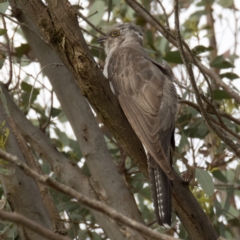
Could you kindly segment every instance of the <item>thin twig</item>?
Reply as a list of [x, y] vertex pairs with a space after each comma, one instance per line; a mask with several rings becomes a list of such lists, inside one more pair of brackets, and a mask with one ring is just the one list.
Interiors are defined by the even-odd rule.
[[168, 20], [168, 16], [164, 7], [161, 1], [162, 0], [157, 0], [157, 1], [160, 5], [163, 11], [165, 18], [167, 28], [170, 29], [169, 21]]
[[105, 33], [100, 30], [93, 25], [82, 13], [78, 12], [77, 11], [78, 16], [82, 18], [86, 23], [88, 23], [91, 27], [102, 35], [105, 36]]
[[[232, 97], [236, 102], [240, 104], [240, 95], [228, 86], [215, 72], [208, 68], [199, 61], [192, 53], [187, 44], [183, 41], [182, 43], [184, 46], [184, 51], [186, 54], [187, 59], [192, 63], [199, 68], [199, 70], [205, 74], [211, 79], [220, 87]], [[130, 6], [139, 14], [150, 24], [156, 28], [165, 38], [175, 46], [176, 46], [177, 48], [178, 44], [175, 37], [172, 32], [168, 30], [153, 16], [141, 5], [135, 0], [125, 0], [126, 3]]]
[[58, 67], [59, 66], [64, 66], [63, 64], [59, 63], [51, 63], [49, 64], [45, 65], [47, 66], [42, 67], [40, 71], [37, 75], [32, 86], [32, 87], [29, 98], [28, 107], [29, 108], [30, 108], [32, 96], [34, 89], [35, 84], [37, 81], [37, 79], [40, 74], [45, 68], [52, 66]]
[[230, 158], [230, 159], [226, 161], [221, 161], [219, 164], [219, 161], [215, 162], [217, 161], [213, 161], [210, 165], [209, 167], [210, 171], [211, 169], [225, 165], [226, 165], [231, 162], [235, 160], [236, 159], [236, 155], [234, 155], [234, 156]]
[[91, 33], [85, 29], [81, 27], [80, 28], [81, 30], [91, 36], [96, 39], [99, 38], [97, 36]]
[[[233, 122], [239, 125], [240, 125], [240, 120], [239, 120], [235, 118], [231, 115], [229, 114], [215, 109], [219, 115], [227, 119], [228, 119]], [[190, 106], [195, 109], [200, 113], [200, 110], [198, 105], [191, 101], [185, 100], [184, 100], [180, 98], [178, 101], [178, 103], [182, 104], [186, 104], [186, 105]], [[214, 114], [215, 113], [210, 111], [210, 110], [206, 111], [210, 114]]]
[[[212, 122], [214, 122], [214, 123], [219, 125], [220, 123], [221, 125], [221, 127], [229, 133], [235, 137], [240, 140], [240, 135], [239, 135], [226, 126], [226, 124], [222, 121], [221, 116], [220, 118], [221, 113], [217, 112], [215, 108], [214, 114], [219, 118], [217, 119], [221, 119], [221, 123], [219, 120], [219, 122], [214, 119], [211, 115], [209, 116]], [[181, 103], [186, 104], [190, 106], [196, 110], [201, 114], [201, 110], [200, 110], [199, 106], [192, 102], [185, 100], [181, 100], [177, 102]], [[208, 102], [209, 103], [210, 103], [209, 99]], [[208, 110], [207, 112], [209, 112]], [[225, 117], [224, 115], [223, 117]]]
[[217, 117], [219, 121], [220, 122], [216, 122], [215, 119], [213, 119], [210, 115], [211, 120], [220, 126], [225, 130], [235, 137], [240, 140], [240, 135], [235, 132], [226, 126], [226, 125], [222, 120], [219, 114], [213, 104], [202, 94], [201, 95], [202, 99], [212, 108], [213, 112]]
[[49, 116], [47, 120], [40, 128], [41, 130], [45, 132], [45, 130], [48, 126], [51, 120], [53, 107], [53, 89], [51, 92], [51, 100], [50, 98], [51, 103], [50, 107]]
[[47, 175], [41, 175], [34, 171], [26, 164], [20, 161], [19, 161], [17, 157], [5, 152], [0, 149], [0, 157], [8, 161], [17, 165], [21, 169], [28, 175], [37, 181], [50, 187], [77, 200], [79, 202], [87, 206], [105, 214], [111, 218], [131, 228], [136, 230], [149, 238], [157, 240], [176, 240], [176, 238], [157, 232], [136, 221], [129, 218], [118, 212], [112, 208], [100, 202], [89, 198], [74, 190], [74, 189], [67, 186], [51, 178]]
[[214, 113], [217, 117], [219, 121], [220, 125], [221, 123], [222, 128], [223, 126], [226, 127], [225, 123], [223, 122], [221, 118], [216, 109], [212, 103], [212, 102], [209, 101], [207, 97], [206, 98], [204, 94], [201, 94], [202, 99], [210, 106]]
[[220, 188], [220, 189], [224, 188], [227, 189], [232, 188], [236, 190], [240, 190], [240, 185], [238, 184], [231, 184], [225, 183], [227, 184], [214, 184], [215, 189], [216, 188]]
[[179, 17], [178, 10], [179, 12], [178, 4], [178, 0], [174, 0], [175, 6], [174, 5], [175, 11], [175, 19], [176, 37], [178, 45], [178, 48], [189, 77], [196, 95], [196, 99], [200, 109], [201, 113], [205, 120], [212, 129], [219, 137], [222, 141], [226, 143], [234, 152], [239, 158], [240, 156], [240, 149], [226, 134], [223, 129], [221, 129], [215, 124], [211, 120], [208, 114], [204, 108], [198, 88], [195, 79], [191, 64], [186, 57], [183, 47], [183, 44], [180, 32], [179, 23]]
[[7, 18], [13, 22], [21, 26], [22, 27], [26, 27], [28, 29], [37, 36], [49, 46], [48, 42], [42, 37], [39, 35], [27, 25], [24, 23], [23, 23], [16, 21], [7, 15], [3, 13], [0, 12], [0, 16], [1, 15]]
[[183, 85], [175, 78], [174, 77], [174, 81], [173, 79], [174, 83], [175, 83], [181, 88], [187, 90], [189, 92], [194, 94], [194, 91], [190, 89], [190, 88]]
[[7, 211], [0, 210], [0, 219], [7, 221], [8, 221], [18, 224], [16, 225], [21, 225], [37, 233], [41, 236], [45, 237], [50, 240], [70, 240], [70, 238], [59, 235], [40, 225], [29, 219], [15, 212], [16, 213], [5, 212]]

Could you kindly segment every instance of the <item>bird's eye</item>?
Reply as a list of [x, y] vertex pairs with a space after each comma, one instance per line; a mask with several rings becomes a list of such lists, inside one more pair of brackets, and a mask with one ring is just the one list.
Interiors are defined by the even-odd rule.
[[120, 31], [118, 30], [114, 30], [111, 32], [111, 36], [114, 37], [118, 36], [120, 33]]

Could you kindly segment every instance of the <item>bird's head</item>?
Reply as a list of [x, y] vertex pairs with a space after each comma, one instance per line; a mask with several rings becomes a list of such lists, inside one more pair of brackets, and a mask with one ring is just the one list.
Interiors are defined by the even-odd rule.
[[138, 44], [142, 45], [143, 39], [143, 34], [140, 28], [133, 23], [118, 23], [114, 25], [113, 25], [107, 33], [106, 36], [101, 37], [96, 41], [99, 43], [104, 43], [105, 46], [105, 50], [106, 54], [122, 45], [124, 42], [125, 44], [130, 43]]

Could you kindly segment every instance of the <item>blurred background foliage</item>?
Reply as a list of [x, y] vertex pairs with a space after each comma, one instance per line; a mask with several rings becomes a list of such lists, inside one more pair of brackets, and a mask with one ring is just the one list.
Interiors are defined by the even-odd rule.
[[[199, 111], [194, 92], [186, 73], [178, 50], [164, 38], [148, 23], [128, 6], [124, 1], [114, 0], [88, 0], [77, 1], [71, 0], [70, 3], [98, 29], [105, 33], [112, 24], [119, 22], [134, 22], [142, 28], [144, 35], [144, 48], [155, 59], [160, 62], [164, 60], [172, 67], [176, 77], [176, 85], [179, 96], [179, 110], [176, 119], [176, 152], [174, 158], [174, 167], [182, 175], [184, 179], [189, 181], [191, 190], [206, 213], [218, 233], [227, 239], [240, 239], [240, 179], [240, 167], [239, 160], [224, 142], [220, 140], [203, 119]], [[85, 174], [89, 174], [87, 167], [71, 128], [46, 77], [43, 73], [20, 28], [15, 22], [11, 21], [11, 12], [7, 2], [2, 2], [0, 6], [0, 10], [2, 14], [0, 33], [0, 55], [1, 81], [6, 83], [11, 78], [10, 88], [15, 100], [19, 107], [30, 120], [50, 137], [54, 145], [71, 161], [75, 162], [83, 169]], [[240, 38], [240, 4], [236, 5], [237, 0], [179, 0], [181, 31], [183, 38], [189, 45], [194, 55], [218, 74], [229, 87], [239, 92], [239, 84], [240, 64], [239, 58], [240, 50], [239, 44]], [[144, 219], [146, 223], [162, 232], [167, 232], [154, 222], [154, 218], [150, 193], [147, 180], [113, 138], [103, 125], [101, 128], [110, 151], [115, 160], [116, 165], [123, 176], [128, 187], [134, 196]], [[205, 101], [205, 107], [219, 125], [235, 133], [235, 135], [226, 130], [235, 143], [240, 141], [240, 118], [239, 105], [223, 90], [210, 81], [208, 84], [195, 66], [194, 71], [198, 87], [202, 94], [211, 99], [214, 109]], [[81, 207], [68, 197], [53, 190], [51, 192], [59, 212], [68, 229], [68, 234], [71, 239], [108, 239], [85, 207]], [[139, 0], [138, 2], [159, 21], [174, 32], [174, 7], [172, 1], [162, 0]], [[85, 21], [79, 17], [79, 23], [93, 55], [102, 69], [104, 63], [105, 55], [103, 49], [96, 44], [96, 38], [101, 35]], [[18, 239], [16, 228], [13, 224], [6, 224], [0, 221], [0, 235], [4, 239]], [[188, 239], [187, 233], [178, 219], [174, 214], [173, 219], [173, 228], [168, 232], [182, 239]], [[55, 177], [46, 163], [38, 156], [43, 172]], [[215, 110], [221, 113], [222, 124], [216, 116]], [[4, 208], [10, 208], [5, 203]], [[4, 190], [0, 189], [1, 195]]]

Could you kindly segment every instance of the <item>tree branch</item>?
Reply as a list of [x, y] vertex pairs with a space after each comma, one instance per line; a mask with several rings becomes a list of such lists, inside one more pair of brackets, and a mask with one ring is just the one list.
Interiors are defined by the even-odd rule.
[[[46, 15], [46, 9], [39, 10], [37, 0], [28, 1], [26, 0], [19, 1], [24, 12], [28, 14], [31, 19], [42, 32], [42, 33], [64, 62], [64, 63], [74, 75], [83, 93], [86, 96], [99, 117], [110, 130], [122, 147], [137, 164], [140, 169], [147, 177], [148, 173], [146, 157], [141, 143], [133, 131], [122, 111], [116, 98], [111, 91], [109, 86], [102, 73], [93, 59], [88, 49], [84, 39], [79, 29], [76, 18], [67, 1], [61, 0], [54, 2], [53, 6], [48, 6], [48, 11]], [[187, 186], [179, 176], [173, 182], [173, 191], [174, 196], [173, 200], [174, 208], [182, 222], [184, 221], [189, 233], [193, 239], [208, 239], [208, 237], [204, 238], [208, 232], [213, 233], [212, 227], [206, 216]], [[52, 15], [48, 15], [50, 11]]]
[[45, 228], [29, 219], [15, 212], [16, 213], [11, 213], [1, 210], [0, 211], [0, 219], [4, 220], [5, 221], [9, 221], [17, 224], [27, 228], [39, 234], [40, 236], [45, 237], [50, 240], [70, 240], [70, 238], [66, 237], [64, 237], [53, 232], [46, 228]]
[[[222, 88], [230, 96], [238, 103], [240, 104], [240, 95], [232, 89], [225, 83], [222, 80], [215, 72], [208, 68], [199, 61], [192, 53], [185, 42], [183, 42], [184, 47], [183, 50], [185, 54], [187, 59], [192, 63], [198, 67], [201, 72], [205, 74], [211, 79], [215, 82], [215, 84]], [[159, 21], [155, 18], [141, 5], [136, 1], [134, 0], [125, 0], [128, 5], [130, 6], [139, 14], [149, 23], [153, 26], [170, 42], [175, 46], [176, 46], [177, 48], [178, 44], [175, 37], [172, 32], [167, 30]]]
[[78, 12], [77, 14], [78, 14], [80, 18], [81, 18], [89, 25], [96, 31], [100, 33], [101, 35], [105, 35], [105, 33], [100, 30], [93, 25], [82, 13]]
[[104, 204], [99, 201], [93, 200], [79, 193], [73, 189], [53, 179], [46, 175], [41, 175], [34, 171], [25, 164], [21, 162], [14, 156], [1, 150], [0, 151], [0, 157], [8, 161], [17, 165], [21, 169], [28, 175], [37, 181], [65, 194], [75, 199], [79, 202], [85, 205], [103, 213], [113, 219], [131, 228], [136, 230], [147, 237], [152, 239], [161, 240], [176, 240], [176, 238], [157, 232], [136, 221], [129, 218], [120, 213]]
[[[90, 181], [86, 179], [84, 187], [79, 187], [79, 181], [82, 181], [82, 174], [76, 174], [69, 163], [65, 166], [69, 166], [67, 172], [64, 166], [64, 163], [60, 161], [55, 157], [51, 159], [50, 153], [42, 136], [39, 141], [38, 136], [40, 137], [39, 131], [26, 127], [26, 123], [21, 124], [17, 117], [16, 113], [12, 114], [19, 127], [20, 130], [32, 145], [37, 152], [44, 154], [43, 158], [47, 159], [54, 171], [61, 179], [65, 179], [65, 183], [69, 182], [68, 186], [73, 186], [88, 196], [100, 199], [107, 204], [127, 216], [134, 216], [136, 221], [143, 222], [143, 220], [132, 195], [126, 187], [125, 183], [115, 166], [112, 158], [108, 150], [100, 129], [86, 99], [82, 95], [80, 90], [76, 83], [72, 74], [64, 66], [56, 68], [44, 68], [44, 72], [48, 77], [57, 96], [63, 110], [73, 129], [81, 150], [91, 174]], [[22, 29], [31, 47], [42, 66], [47, 66], [53, 62], [61, 63], [61, 61], [55, 52], [51, 49], [39, 38], [24, 26]], [[125, 239], [127, 235], [140, 240], [144, 239], [138, 232], [134, 232], [130, 229], [122, 228], [115, 222], [110, 221], [99, 214], [93, 213], [97, 221], [101, 226], [109, 237], [115, 239]], [[25, 23], [38, 33], [33, 24], [22, 12], [17, 15], [19, 21]], [[75, 178], [75, 182], [67, 180], [70, 174]], [[94, 191], [97, 196], [93, 196]], [[46, 148], [43, 150], [43, 144]]]
[[174, 0], [175, 4], [175, 20], [176, 36], [179, 50], [183, 61], [185, 66], [192, 85], [195, 92], [197, 102], [202, 115], [206, 121], [213, 131], [217, 134], [219, 138], [227, 144], [234, 152], [239, 158], [240, 156], [240, 148], [227, 136], [225, 132], [212, 122], [208, 114], [204, 108], [198, 88], [195, 79], [191, 64], [187, 58], [185, 53], [184, 51], [183, 44], [181, 36], [179, 27], [178, 10], [178, 0]]
[[[34, 180], [25, 175], [23, 171], [13, 164], [7, 164], [1, 163], [1, 167], [8, 173], [4, 175], [2, 170], [0, 176], [6, 199], [10, 206], [11, 210], [19, 213], [23, 215], [46, 228], [51, 229], [52, 227], [51, 220], [45, 205], [41, 196], [39, 188]], [[20, 145], [18, 137], [11, 125], [8, 114], [9, 114], [10, 110], [7, 105], [5, 97], [2, 91], [7, 91], [4, 85], [1, 83], [0, 90], [0, 123], [5, 125], [1, 127], [1, 149], [2, 147], [6, 150], [17, 156], [20, 161], [26, 162], [26, 160]], [[20, 225], [18, 228], [20, 239], [36, 239], [35, 233], [21, 227]], [[38, 235], [37, 239], [41, 240], [46, 239]], [[3, 144], [3, 140], [5, 137], [5, 144]], [[8, 129], [9, 133], [10, 134], [6, 134]]]
[[[215, 114], [215, 116], [217, 112], [218, 115], [220, 116], [230, 120], [231, 121], [239, 125], [240, 125], [240, 120], [235, 118], [231, 115], [222, 111], [214, 109], [216, 110], [216, 113], [214, 112], [210, 111], [210, 109], [207, 109], [207, 112], [210, 114]], [[193, 102], [185, 100], [180, 99], [178, 102], [181, 104], [185, 104], [189, 106], [190, 106], [195, 109], [200, 113], [201, 113], [199, 108], [198, 105]]]

